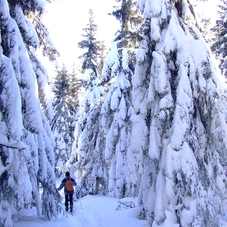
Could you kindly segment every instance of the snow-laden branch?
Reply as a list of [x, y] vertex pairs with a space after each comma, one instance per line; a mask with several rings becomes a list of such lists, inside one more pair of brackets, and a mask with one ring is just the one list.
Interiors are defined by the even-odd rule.
[[25, 149], [25, 144], [23, 142], [19, 141], [10, 141], [10, 143], [5, 135], [3, 135], [0, 131], [0, 146], [5, 146], [10, 148], [21, 149]]

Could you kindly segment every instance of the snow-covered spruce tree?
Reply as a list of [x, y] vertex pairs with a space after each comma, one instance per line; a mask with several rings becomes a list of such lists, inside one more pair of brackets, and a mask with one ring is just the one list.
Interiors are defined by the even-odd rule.
[[128, 168], [127, 163], [132, 164], [130, 161], [132, 158], [128, 141], [130, 140], [131, 130], [131, 123], [129, 119], [131, 115], [131, 80], [133, 67], [133, 55], [136, 51], [139, 40], [139, 34], [135, 32], [138, 25], [141, 19], [136, 12], [134, 1], [118, 1], [122, 4], [112, 13], [120, 23], [121, 27], [117, 33], [115, 38], [111, 46], [105, 62], [102, 73], [102, 84], [107, 93], [105, 97], [101, 112], [101, 121], [99, 137], [99, 148], [103, 150], [105, 159], [104, 177], [106, 190], [110, 196], [118, 197], [121, 198], [127, 195], [137, 195], [138, 193], [135, 188], [127, 172]]
[[[99, 82], [94, 84], [92, 77], [94, 77], [94, 65], [88, 66], [83, 76], [83, 82], [87, 81], [84, 87], [85, 90], [81, 94], [80, 108], [78, 114], [78, 118], [75, 131], [75, 140], [73, 149], [74, 153], [70, 163], [76, 162], [75, 168], [77, 172], [77, 176], [80, 180], [82, 185], [90, 193], [109, 193], [110, 196], [123, 197], [126, 193], [126, 174], [124, 175], [126, 167], [125, 163], [127, 152], [127, 141], [130, 133], [128, 121], [130, 114], [130, 83], [132, 72], [128, 66], [128, 57], [126, 49], [124, 47], [128, 40], [124, 37], [126, 27], [126, 21], [124, 21], [125, 25], [121, 27], [121, 32], [117, 35], [116, 40], [112, 45], [109, 53], [103, 67], [102, 84], [109, 93], [105, 97], [105, 102], [101, 108], [99, 100], [101, 88]], [[92, 101], [91, 97], [96, 97], [97, 102]], [[123, 17], [123, 12], [119, 17]], [[85, 56], [91, 56], [91, 53]], [[108, 172], [111, 168], [110, 175]], [[96, 89], [93, 88], [98, 85]]]
[[215, 215], [224, 212], [226, 208], [226, 160], [227, 149], [226, 145], [227, 129], [223, 113], [220, 111], [222, 91], [212, 57], [202, 36], [194, 24], [194, 13], [189, 1], [175, 0], [139, 0], [138, 5], [146, 19], [143, 25], [144, 36], [137, 57], [137, 62], [133, 79], [133, 106], [136, 114], [131, 117], [133, 124], [132, 129], [131, 150], [143, 156], [142, 166], [143, 170], [139, 196], [140, 212], [139, 217], [148, 219], [150, 227], [160, 226], [164, 227], [179, 226], [187, 227], [192, 226], [217, 226]]
[[227, 78], [227, 1], [225, 0], [221, 0], [220, 3], [221, 3], [219, 6], [220, 11], [218, 11], [219, 15], [219, 19], [216, 20], [216, 24], [213, 30], [215, 34], [216, 39], [212, 46], [212, 49], [215, 53], [220, 61], [219, 66], [224, 76]]
[[114, 7], [116, 9], [109, 15], [112, 15], [119, 21], [120, 25], [120, 29], [117, 31], [115, 41], [122, 41], [117, 44], [122, 45], [117, 47], [122, 47], [127, 48], [128, 53], [129, 57], [128, 56], [129, 62], [129, 68], [133, 71], [134, 71], [135, 63], [135, 57], [136, 53], [135, 52], [138, 48], [141, 40], [141, 36], [140, 32], [138, 28], [139, 28], [143, 21], [143, 17], [141, 16], [140, 12], [136, 6], [136, 0], [117, 0], [115, 1], [119, 3], [119, 5]]
[[56, 145], [55, 149], [56, 161], [56, 165], [58, 172], [58, 174], [61, 173], [64, 166], [70, 157], [72, 146], [74, 139], [74, 115], [76, 110], [71, 108], [71, 101], [72, 97], [71, 88], [71, 75], [68, 71], [65, 65], [61, 67], [56, 67], [56, 75], [53, 82], [53, 101], [54, 115], [51, 124], [52, 131], [54, 132], [55, 141]]
[[129, 148], [129, 143], [131, 131], [131, 125], [129, 120], [132, 111], [131, 104], [131, 82], [132, 72], [129, 68], [128, 63], [128, 56], [127, 51], [125, 48], [118, 53], [117, 42], [114, 42], [108, 55], [104, 67], [112, 65], [115, 78], [113, 79], [105, 98], [101, 112], [101, 137], [99, 143], [103, 143], [105, 140], [105, 144], [98, 147], [104, 148], [104, 155], [106, 164], [105, 179], [107, 179], [108, 187], [108, 195], [115, 197], [121, 198], [127, 195], [131, 195], [132, 185], [130, 185], [129, 180], [130, 176], [128, 175], [127, 168], [128, 159], [130, 159]]
[[[39, 44], [39, 40], [31, 21], [27, 16], [30, 12], [38, 12], [42, 13], [44, 8], [43, 1], [32, 1], [20, 2], [1, 0], [0, 3], [0, 69], [0, 97], [1, 101], [0, 116], [0, 178], [1, 185], [0, 190], [0, 223], [5, 227], [9, 227], [13, 226], [13, 218], [20, 210], [26, 208], [31, 205], [35, 204], [38, 215], [44, 215], [47, 219], [57, 215], [57, 210], [58, 194], [55, 190], [54, 159], [54, 154], [53, 149], [54, 141], [47, 121], [41, 109], [38, 94], [36, 73], [32, 66], [32, 61], [29, 57], [28, 52], [28, 47], [38, 48]], [[39, 192], [41, 187], [43, 192], [41, 198]]]
[[[51, 122], [53, 115], [52, 98], [51, 100], [50, 93], [50, 82], [51, 82], [46, 69], [44, 67], [38, 57], [36, 53], [36, 51], [29, 43], [26, 45], [28, 52], [28, 53], [32, 63], [33, 69], [36, 74], [38, 86], [38, 90], [39, 98], [41, 105], [41, 107], [49, 123], [50, 122]], [[28, 16], [29, 19], [32, 20], [32, 24], [33, 24], [38, 37], [39, 38], [40, 48], [42, 50], [43, 56], [48, 57], [49, 61], [54, 62], [59, 54], [55, 48], [55, 47], [50, 38], [49, 33], [42, 21], [42, 15], [37, 11], [35, 12], [30, 12]], [[20, 27], [23, 34], [25, 32], [23, 26], [23, 21], [22, 19]]]
[[99, 58], [101, 54], [101, 48], [103, 46], [103, 42], [99, 41], [96, 39], [96, 35], [98, 27], [95, 23], [94, 17], [94, 13], [92, 9], [90, 9], [89, 12], [90, 16], [89, 19], [89, 23], [88, 23], [86, 28], [83, 28], [83, 31], [86, 33], [81, 35], [83, 36], [82, 37], [86, 38], [78, 43], [78, 47], [81, 49], [85, 49], [86, 51], [79, 57], [82, 61], [82, 73], [84, 73], [86, 69], [92, 69], [94, 72], [95, 77], [97, 77], [98, 73], [98, 67], [99, 63], [100, 63]]
[[80, 81], [79, 98], [79, 107], [77, 113], [74, 136], [74, 142], [71, 156], [67, 166], [71, 171], [76, 174], [77, 179], [81, 182], [81, 186], [85, 189], [86, 193], [96, 193], [101, 170], [97, 170], [102, 168], [102, 160], [99, 154], [101, 151], [96, 148], [96, 139], [99, 128], [100, 102], [103, 90], [100, 84], [99, 66], [101, 62], [100, 59], [102, 42], [96, 40], [97, 25], [94, 22], [94, 15], [92, 10], [89, 10], [90, 15], [89, 22], [84, 30], [86, 34], [82, 35], [85, 39], [78, 43], [79, 48], [86, 50], [80, 57], [82, 60], [82, 73]]
[[96, 144], [97, 136], [99, 130], [100, 106], [100, 102], [103, 91], [102, 87], [100, 85], [100, 80], [95, 75], [93, 69], [87, 69], [82, 76], [80, 83], [79, 100], [79, 106], [77, 111], [75, 128], [74, 135], [75, 140], [74, 141], [71, 156], [69, 162], [67, 163], [67, 167], [71, 172], [75, 174], [82, 187], [88, 192], [94, 194], [97, 188], [92, 186], [96, 185], [97, 173], [97, 168], [101, 168], [101, 160], [99, 155], [100, 150], [96, 148]]
[[39, 98], [42, 110], [49, 123], [50, 123], [53, 117], [53, 112], [52, 99], [50, 93], [50, 82], [47, 70], [46, 70], [41, 62], [37, 56], [32, 50], [29, 54], [30, 58], [32, 62], [33, 69], [36, 75], [38, 86], [38, 90]]
[[69, 107], [71, 112], [75, 114], [79, 105], [79, 92], [81, 85], [79, 78], [80, 72], [81, 71], [77, 68], [76, 67], [74, 63], [72, 69], [72, 70], [70, 74], [70, 79], [69, 84], [70, 82], [70, 89], [69, 87], [70, 93], [70, 94], [68, 98]]

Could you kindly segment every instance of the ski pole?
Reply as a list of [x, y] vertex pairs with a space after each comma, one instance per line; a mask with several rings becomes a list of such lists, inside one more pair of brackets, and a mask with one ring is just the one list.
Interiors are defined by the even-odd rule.
[[78, 198], [80, 203], [81, 209], [82, 211], [83, 209], [82, 204], [80, 199], [81, 195], [81, 187], [80, 189], [78, 185], [77, 188], [78, 190], [76, 191], [80, 193], [79, 194]]
[[79, 197], [80, 207], [81, 205], [81, 210], [83, 210], [82, 204], [80, 199]]

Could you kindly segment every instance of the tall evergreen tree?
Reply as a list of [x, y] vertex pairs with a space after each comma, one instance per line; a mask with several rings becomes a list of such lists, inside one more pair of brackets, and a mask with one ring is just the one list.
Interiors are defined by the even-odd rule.
[[99, 58], [101, 54], [101, 48], [103, 44], [99, 41], [96, 38], [96, 34], [98, 27], [94, 20], [94, 13], [92, 9], [90, 9], [89, 12], [90, 16], [89, 21], [86, 28], [83, 28], [85, 34], [82, 34], [82, 35], [85, 39], [78, 43], [78, 47], [87, 51], [78, 58], [82, 59], [82, 73], [84, 73], [86, 69], [92, 69], [96, 78], [98, 76], [98, 72]]
[[120, 6], [115, 6], [115, 10], [109, 15], [112, 15], [119, 21], [120, 25], [120, 29], [117, 31], [115, 41], [120, 41], [118, 44], [118, 48], [125, 48], [128, 50], [129, 58], [129, 66], [132, 71], [134, 71], [135, 59], [135, 52], [138, 48], [142, 37], [138, 28], [139, 28], [143, 21], [143, 18], [140, 13], [136, 5], [136, 0], [116, 0], [116, 2], [120, 2]]
[[[49, 32], [45, 25], [43, 24], [42, 19], [42, 14], [36, 11], [34, 14], [34, 12], [30, 12], [28, 16], [31, 19], [37, 34], [40, 43], [40, 47], [42, 50], [42, 54], [46, 57], [48, 57], [49, 61], [54, 61], [57, 59], [55, 58], [59, 56], [59, 53], [55, 47], [51, 39], [50, 40]], [[52, 0], [47, 0], [47, 2], [52, 2]], [[31, 49], [30, 50], [31, 52]]]
[[[107, 56], [102, 72], [102, 84], [108, 84], [111, 79], [116, 77], [122, 68], [122, 53], [124, 49], [128, 51], [128, 60], [127, 65], [128, 63], [129, 68], [132, 72], [134, 71], [135, 59], [135, 54], [139, 45], [141, 38], [140, 33], [138, 29], [143, 20], [138, 11], [136, 7], [136, 2], [132, 0], [115, 0], [122, 4], [118, 7], [114, 7], [116, 8], [110, 15], [116, 16], [117, 21], [118, 19], [120, 23], [120, 28], [117, 32], [113, 44], [111, 44], [110, 50]], [[117, 48], [115, 47], [117, 44]]]
[[120, 198], [131, 195], [136, 195], [136, 190], [133, 183], [132, 185], [127, 172], [128, 164], [132, 158], [130, 155], [130, 147], [131, 125], [130, 118], [132, 113], [131, 102], [131, 79], [133, 74], [132, 70], [134, 69], [132, 57], [138, 44], [140, 35], [137, 30], [137, 25], [141, 22], [141, 18], [135, 7], [135, 1], [127, 1], [118, 1], [122, 5], [112, 13], [119, 21], [121, 26], [111, 46], [105, 62], [102, 73], [102, 83], [107, 93], [105, 97], [101, 112], [101, 120], [100, 131], [97, 142], [97, 146], [104, 149], [103, 160], [105, 166], [103, 169], [103, 173], [105, 192], [112, 196]]
[[32, 62], [32, 66], [34, 71], [36, 75], [38, 86], [38, 93], [41, 106], [43, 112], [49, 123], [50, 123], [53, 117], [53, 111], [52, 100], [50, 92], [51, 88], [50, 87], [50, 81], [47, 70], [45, 68], [37, 56], [34, 51], [29, 51], [29, 55]]
[[[104, 97], [103, 103], [94, 103], [92, 107], [90, 104], [92, 102], [84, 99], [81, 100], [81, 114], [79, 111], [79, 117], [75, 132], [75, 139], [78, 135], [78, 139], [75, 143], [74, 149], [75, 153], [73, 156], [76, 163], [75, 166], [77, 177], [89, 193], [103, 193], [121, 198], [132, 193], [131, 187], [130, 183], [127, 183], [126, 169], [127, 158], [129, 146], [128, 143], [130, 136], [130, 124], [129, 120], [131, 113], [131, 92], [130, 94], [132, 72], [128, 66], [129, 62], [128, 54], [126, 49], [125, 40], [130, 40], [124, 36], [129, 33], [126, 21], [124, 21], [125, 24], [112, 44], [109, 52], [104, 63], [102, 74], [102, 83], [107, 93]], [[94, 93], [94, 88], [88, 88], [85, 93]], [[125, 10], [120, 16], [124, 17]], [[87, 117], [82, 117], [85, 112]], [[82, 97], [88, 97], [84, 93]], [[127, 10], [131, 10], [130, 6]]]
[[109, 15], [113, 15], [120, 22], [120, 26], [121, 26], [116, 35], [116, 39], [114, 40], [118, 40], [122, 39], [122, 43], [121, 44], [126, 48], [134, 47], [138, 47], [139, 44], [141, 39], [140, 35], [137, 29], [138, 29], [143, 21], [143, 17], [141, 16], [139, 11], [136, 6], [136, 1], [134, 0], [116, 0], [116, 2], [120, 2], [122, 4], [118, 7], [115, 7], [115, 10]]
[[74, 138], [74, 117], [76, 113], [73, 111], [76, 111], [72, 106], [71, 100], [73, 99], [71, 91], [72, 87], [72, 81], [71, 75], [68, 71], [65, 65], [61, 66], [63, 67], [56, 68], [56, 76], [53, 83], [53, 92], [54, 96], [53, 101], [54, 115], [51, 123], [52, 131], [54, 132], [56, 145], [55, 149], [56, 157], [56, 164], [62, 171], [62, 165], [64, 166], [68, 160], [70, 156], [71, 151]]
[[213, 50], [220, 60], [220, 64], [219, 65], [222, 72], [225, 76], [227, 79], [227, 19], [226, 15], [227, 11], [227, 1], [225, 0], [221, 0], [221, 4], [219, 6], [220, 11], [218, 11], [219, 15], [219, 19], [217, 20], [216, 21], [216, 25], [213, 29], [216, 39], [212, 46], [212, 50]]
[[[1, 222], [5, 227], [9, 227], [13, 226], [12, 219], [20, 210], [26, 208], [30, 205], [35, 204], [39, 216], [43, 215], [49, 219], [53, 216], [56, 216], [58, 211], [57, 204], [59, 201], [59, 195], [55, 188], [54, 159], [54, 143], [53, 136], [46, 118], [40, 106], [40, 101], [38, 98], [38, 86], [36, 67], [32, 67], [33, 60], [29, 56], [30, 48], [38, 48], [40, 44], [38, 37], [31, 20], [29, 18], [29, 13], [43, 12], [44, 6], [42, 1], [14, 1], [0, 0], [0, 33], [1, 37], [0, 42], [0, 97], [1, 101], [0, 116], [0, 196], [0, 216]], [[40, 196], [40, 188], [43, 194]]]
[[[107, 182], [106, 184], [108, 195], [115, 197], [121, 198], [127, 196], [132, 195], [132, 187], [128, 180], [129, 177], [127, 171], [128, 158], [129, 156], [131, 129], [131, 124], [129, 120], [131, 116], [132, 112], [131, 103], [131, 82], [132, 72], [129, 68], [128, 63], [128, 55], [126, 49], [123, 49], [122, 54], [121, 63], [122, 67], [116, 76], [115, 81], [111, 84], [102, 107], [101, 116], [101, 130], [100, 136], [99, 143], [103, 144], [104, 142], [104, 154], [106, 169], [104, 177]], [[112, 44], [112, 52], [118, 53], [117, 49], [117, 45], [115, 45], [116, 50], [114, 52]], [[109, 60], [108, 58], [104, 64], [110, 64]], [[103, 145], [99, 145], [101, 148]], [[103, 142], [103, 137], [105, 139]]]
[[79, 77], [80, 73], [78, 72], [80, 71], [73, 63], [72, 72], [70, 74], [70, 78], [69, 83], [70, 87], [69, 88], [69, 92], [68, 103], [70, 111], [74, 116], [79, 106], [79, 92], [81, 85], [81, 81], [80, 83]]
[[100, 84], [99, 78], [94, 76], [94, 72], [93, 69], [87, 69], [82, 76], [80, 81], [79, 100], [79, 107], [77, 111], [76, 118], [75, 130], [74, 134], [75, 138], [73, 145], [72, 153], [69, 161], [67, 165], [71, 172], [76, 174], [77, 178], [85, 190], [85, 193], [97, 193], [98, 186], [97, 179], [100, 178], [100, 169], [102, 165], [101, 160], [99, 155], [101, 152], [96, 146], [96, 142], [99, 129], [101, 98], [102, 98], [103, 90]]
[[42, 109], [49, 122], [50, 122], [53, 116], [52, 100], [50, 96], [50, 80], [48, 74], [46, 70], [39, 59], [36, 53], [37, 46], [42, 50], [42, 55], [48, 57], [50, 61], [55, 61], [57, 56], [59, 56], [58, 52], [50, 39], [48, 30], [45, 26], [42, 21], [42, 14], [38, 11], [30, 11], [26, 15], [28, 19], [32, 22], [37, 36], [39, 40], [39, 46], [32, 44], [31, 46], [29, 35], [32, 36], [32, 35], [26, 33], [26, 29], [24, 26], [23, 20], [21, 20], [19, 14], [14, 16], [17, 17], [18, 25], [20, 29], [22, 34], [25, 34], [25, 38], [26, 36], [29, 42], [25, 43], [34, 71], [36, 74], [38, 84], [39, 100], [40, 100]]
[[[77, 113], [75, 129], [74, 135], [75, 139], [70, 160], [67, 165], [71, 172], [75, 172], [77, 176], [87, 193], [97, 193], [97, 187], [93, 185], [98, 185], [96, 180], [97, 176], [97, 171], [92, 171], [95, 169], [99, 169], [100, 165], [100, 156], [97, 155], [100, 151], [95, 148], [96, 140], [99, 127], [99, 122], [100, 104], [103, 91], [100, 85], [100, 77], [99, 73], [102, 62], [102, 53], [104, 49], [103, 42], [97, 41], [96, 37], [97, 26], [94, 22], [94, 13], [90, 8], [89, 12], [90, 16], [87, 28], [82, 29], [87, 33], [83, 35], [86, 39], [78, 43], [79, 48], [86, 49], [88, 51], [79, 57], [82, 58], [82, 74], [78, 84], [79, 86], [79, 107]], [[97, 160], [96, 164], [91, 162]]]
[[140, 217], [148, 219], [151, 226], [217, 226], [215, 215], [226, 210], [226, 143], [227, 135], [225, 117], [220, 110], [223, 106], [221, 89], [215, 70], [213, 59], [201, 34], [196, 27], [193, 9], [188, 1], [168, 0], [157, 1], [151, 0], [139, 0], [138, 4], [145, 18], [143, 27], [144, 35], [137, 57], [137, 62], [133, 79], [133, 106], [136, 114], [132, 117], [133, 126], [131, 132], [138, 132], [132, 138], [131, 150], [135, 155], [140, 154], [138, 158], [142, 171], [139, 194]]

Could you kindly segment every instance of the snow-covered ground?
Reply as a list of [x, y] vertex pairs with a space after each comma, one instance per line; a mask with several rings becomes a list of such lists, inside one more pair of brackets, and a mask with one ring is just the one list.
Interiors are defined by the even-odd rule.
[[[119, 199], [98, 195], [93, 196], [89, 195], [74, 202], [74, 215], [66, 215], [62, 212], [57, 218], [54, 218], [50, 221], [46, 221], [41, 218], [37, 217], [35, 209], [26, 210], [18, 217], [18, 221], [15, 225], [15, 227], [76, 227], [139, 227], [146, 227], [147, 222], [143, 220], [139, 220], [137, 217], [138, 208], [137, 203], [137, 199], [127, 198]], [[121, 205], [121, 209], [117, 209], [120, 203], [117, 201], [126, 202], [131, 202], [128, 204], [134, 204], [136, 208], [126, 208]]]

